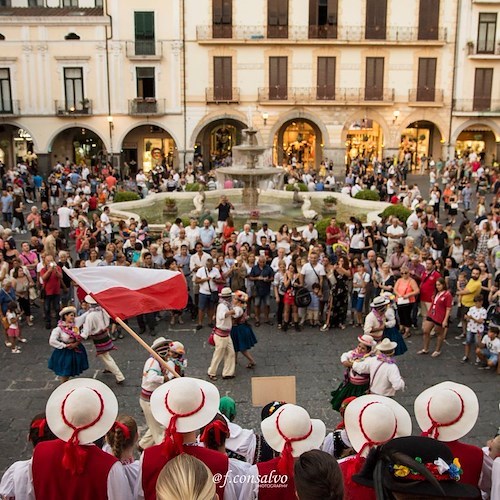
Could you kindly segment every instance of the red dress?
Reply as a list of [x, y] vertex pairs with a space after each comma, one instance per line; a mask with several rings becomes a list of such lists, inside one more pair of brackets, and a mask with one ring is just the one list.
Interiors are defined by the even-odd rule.
[[353, 456], [349, 457], [339, 463], [340, 468], [344, 479], [344, 500], [376, 500], [375, 490], [371, 488], [355, 483], [352, 479], [352, 476], [360, 472], [363, 467], [366, 459], [357, 455]]
[[478, 487], [478, 485], [482, 469], [483, 459], [483, 453], [480, 447], [463, 443], [457, 440], [458, 441], [444, 442], [452, 452], [453, 456], [459, 459], [463, 473], [460, 480], [463, 483], [469, 484]]
[[[281, 474], [277, 471], [278, 463], [281, 457], [277, 457], [268, 461], [258, 463], [257, 466], [260, 481], [259, 485], [258, 496], [258, 500], [297, 500], [293, 478], [294, 477], [289, 477], [285, 485], [281, 488], [281, 483], [278, 479]], [[270, 483], [266, 484], [263, 477], [268, 479]]]

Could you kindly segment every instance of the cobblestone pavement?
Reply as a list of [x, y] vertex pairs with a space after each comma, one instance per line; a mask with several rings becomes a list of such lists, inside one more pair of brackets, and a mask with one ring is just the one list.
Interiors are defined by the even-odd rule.
[[[329, 402], [331, 390], [337, 387], [343, 378], [343, 371], [339, 360], [341, 353], [356, 346], [356, 337], [361, 331], [350, 328], [322, 333], [317, 329], [307, 328], [302, 332], [281, 332], [274, 326], [263, 325], [255, 329], [259, 341], [252, 351], [258, 363], [254, 370], [246, 369], [246, 362], [240, 358], [235, 379], [216, 382], [221, 394], [233, 397], [237, 403], [237, 423], [245, 427], [258, 429], [260, 409], [251, 406], [251, 376], [296, 375], [297, 403], [305, 407], [313, 418], [322, 418], [330, 429], [338, 423], [338, 414], [331, 409]], [[44, 327], [41, 309], [35, 309], [35, 327], [24, 326], [23, 332], [29, 341], [24, 347], [21, 355], [13, 355], [5, 346], [0, 352], [0, 443], [2, 451], [0, 458], [0, 471], [4, 470], [14, 461], [30, 457], [31, 450], [26, 440], [28, 426], [32, 417], [44, 409], [47, 398], [58, 383], [54, 375], [46, 366], [51, 352], [48, 342], [49, 333]], [[408, 341], [409, 351], [397, 361], [407, 386], [405, 392], [397, 394], [396, 399], [413, 414], [413, 401], [420, 392], [431, 385], [447, 380], [466, 384], [476, 392], [480, 402], [480, 414], [477, 424], [467, 437], [466, 441], [480, 445], [494, 435], [500, 423], [500, 414], [498, 410], [500, 377], [493, 373], [479, 370], [472, 364], [462, 365], [463, 345], [453, 337], [457, 334], [456, 320], [451, 328], [441, 357], [434, 359], [429, 356], [417, 356], [416, 352], [421, 348], [422, 337], [417, 329]], [[112, 376], [102, 373], [102, 366], [88, 342], [90, 368], [83, 376], [97, 378], [109, 384], [117, 394], [121, 413], [133, 415], [142, 426], [144, 422], [138, 402], [142, 370], [147, 354], [131, 337], [116, 341], [118, 349], [113, 355], [127, 378], [123, 386], [116, 385]], [[208, 327], [196, 332], [193, 322], [171, 328], [164, 319], [158, 326], [157, 333], [183, 342], [187, 349], [188, 366], [187, 375], [204, 378], [211, 359], [212, 349], [206, 342], [209, 332]], [[428, 175], [420, 176], [409, 176], [408, 183], [417, 182], [425, 197], [428, 189]], [[414, 422], [414, 434], [420, 432]], [[152, 342], [153, 338], [145, 335], [147, 341]]]
[[[259, 341], [252, 351], [258, 363], [254, 370], [247, 369], [243, 358], [239, 360], [235, 379], [216, 381], [221, 394], [233, 397], [237, 403], [237, 422], [245, 427], [258, 428], [260, 409], [251, 406], [251, 376], [295, 375], [297, 383], [297, 403], [305, 407], [313, 418], [322, 418], [330, 429], [338, 423], [338, 414], [332, 410], [329, 404], [330, 391], [342, 381], [343, 372], [339, 359], [341, 353], [355, 345], [358, 331], [353, 328], [322, 333], [316, 328], [307, 328], [302, 332], [281, 332], [276, 327], [266, 325], [255, 329]], [[1, 414], [0, 441], [3, 452], [0, 457], [1, 472], [14, 461], [30, 456], [30, 446], [26, 443], [27, 428], [32, 417], [44, 409], [47, 398], [58, 383], [53, 373], [48, 370], [47, 363], [51, 350], [47, 342], [49, 332], [43, 328], [43, 323], [39, 318], [34, 328], [24, 327], [24, 333], [29, 341], [23, 348], [22, 354], [14, 355], [5, 347], [0, 354], [0, 400]], [[499, 423], [498, 392], [500, 377], [493, 373], [478, 370], [473, 364], [460, 365], [463, 347], [454, 337], [456, 328], [451, 328], [449, 344], [444, 347], [442, 357], [435, 359], [415, 355], [421, 347], [421, 337], [417, 331], [408, 341], [409, 351], [397, 361], [408, 388], [395, 398], [413, 414], [413, 401], [422, 390], [431, 385], [449, 379], [469, 385], [477, 394], [480, 402], [480, 416], [478, 422], [467, 438], [469, 442], [480, 445], [494, 434]], [[143, 425], [143, 420], [138, 402], [142, 368], [147, 355], [131, 337], [116, 341], [118, 348], [113, 355], [127, 378], [124, 386], [116, 385], [111, 375], [102, 373], [102, 366], [88, 343], [90, 369], [83, 375], [96, 378], [110, 385], [118, 397], [120, 413], [131, 414]], [[213, 348], [207, 345], [208, 327], [196, 332], [192, 323], [171, 328], [164, 319], [158, 326], [158, 333], [180, 340], [187, 348], [188, 367], [187, 375], [205, 379]], [[419, 432], [415, 424], [414, 433]], [[153, 340], [147, 334], [147, 341]]]

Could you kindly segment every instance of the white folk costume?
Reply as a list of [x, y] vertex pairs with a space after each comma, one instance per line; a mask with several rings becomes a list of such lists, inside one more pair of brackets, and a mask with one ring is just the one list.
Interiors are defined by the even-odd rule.
[[225, 314], [232, 309], [232, 291], [229, 287], [224, 287], [219, 295], [220, 299], [216, 312], [216, 325], [213, 331], [214, 337], [215, 349], [210, 366], [207, 373], [211, 377], [216, 377], [218, 365], [224, 360], [224, 365], [222, 374], [223, 378], [233, 378], [235, 371], [235, 353], [233, 343], [231, 338], [232, 320], [232, 316]]
[[402, 378], [399, 370], [392, 356], [385, 354], [394, 350], [397, 346], [396, 342], [392, 342], [388, 339], [384, 339], [381, 343], [376, 346], [377, 354], [354, 363], [353, 369], [360, 374], [370, 374], [370, 393], [384, 396], [394, 396], [398, 390], [403, 390], [405, 386], [404, 380]]
[[27, 495], [22, 500], [73, 498], [81, 500], [132, 500], [132, 493], [121, 463], [114, 457], [106, 453], [92, 443], [106, 434], [112, 426], [118, 413], [118, 403], [114, 394], [105, 384], [93, 379], [77, 378], [64, 383], [54, 391], [47, 402], [46, 413], [47, 423], [58, 439], [39, 443], [35, 448], [28, 475], [30, 484]]
[[[163, 426], [154, 418], [151, 412], [150, 401], [151, 396], [155, 389], [156, 389], [169, 379], [166, 376], [166, 371], [154, 357], [150, 356], [144, 365], [141, 386], [140, 398], [139, 402], [145, 418], [148, 429], [139, 442], [139, 446], [144, 449], [162, 442], [163, 438], [164, 430]], [[163, 337], [158, 337], [151, 346], [160, 356], [165, 357], [168, 353], [169, 345], [171, 341]]]
[[85, 339], [91, 339], [96, 350], [96, 354], [105, 366], [105, 369], [111, 372], [115, 376], [117, 383], [121, 383], [126, 379], [110, 353], [115, 348], [109, 332], [110, 322], [110, 317], [107, 312], [97, 305], [94, 299], [87, 295], [84, 300], [89, 304], [90, 309], [82, 315], [75, 319], [76, 326], [81, 326], [81, 337]]

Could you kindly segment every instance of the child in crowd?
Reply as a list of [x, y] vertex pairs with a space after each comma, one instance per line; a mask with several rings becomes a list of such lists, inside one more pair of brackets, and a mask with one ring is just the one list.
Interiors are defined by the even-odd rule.
[[18, 354], [22, 352], [21, 351], [17, 344], [18, 341], [24, 343], [28, 341], [21, 336], [21, 331], [19, 326], [18, 305], [16, 301], [12, 301], [8, 304], [6, 316], [9, 326], [7, 333], [8, 338], [11, 345], [12, 353]]
[[484, 329], [484, 325], [487, 315], [486, 308], [482, 307], [483, 301], [482, 295], [476, 295], [474, 299], [474, 306], [470, 308], [464, 318], [467, 322], [465, 348], [464, 356], [461, 363], [465, 363], [469, 361], [470, 347], [480, 343]]
[[311, 326], [319, 326], [319, 314], [320, 302], [322, 295], [319, 283], [314, 283], [312, 286], [311, 298], [311, 302], [307, 308], [306, 314], [306, 318]]
[[119, 459], [122, 464], [130, 486], [132, 491], [134, 491], [140, 468], [139, 460], [135, 460], [134, 455], [134, 450], [138, 440], [138, 429], [136, 421], [132, 417], [125, 415], [119, 415], [116, 420], [113, 426], [106, 435], [106, 441], [103, 450]]
[[[173, 369], [182, 377], [184, 376], [187, 365], [187, 359], [184, 358], [185, 352], [184, 346], [181, 342], [175, 341], [170, 343], [169, 348], [167, 360], [167, 364]], [[166, 373], [170, 381], [174, 376], [170, 371]]]
[[483, 337], [476, 350], [477, 357], [485, 364], [479, 368], [482, 369], [493, 369], [497, 368], [497, 374], [500, 374], [500, 369], [498, 361], [500, 350], [500, 339], [498, 336], [500, 331], [498, 327], [493, 325], [488, 328], [488, 332]]

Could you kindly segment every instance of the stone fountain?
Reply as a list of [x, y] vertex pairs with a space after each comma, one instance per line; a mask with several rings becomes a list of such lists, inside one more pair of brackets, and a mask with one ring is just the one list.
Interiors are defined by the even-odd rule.
[[217, 174], [223, 183], [226, 178], [234, 180], [243, 185], [242, 202], [235, 204], [235, 213], [238, 215], [246, 215], [253, 211], [258, 210], [261, 215], [280, 213], [280, 206], [271, 204], [259, 204], [259, 186], [262, 181], [269, 180], [277, 176], [281, 177], [283, 174], [282, 170], [274, 167], [265, 167], [257, 166], [259, 156], [264, 152], [266, 148], [257, 144], [255, 134], [256, 136], [257, 130], [250, 128], [242, 131], [244, 138], [243, 144], [233, 147], [233, 152], [240, 153], [246, 161], [245, 164], [234, 164], [229, 167], [221, 167], [217, 169]]

